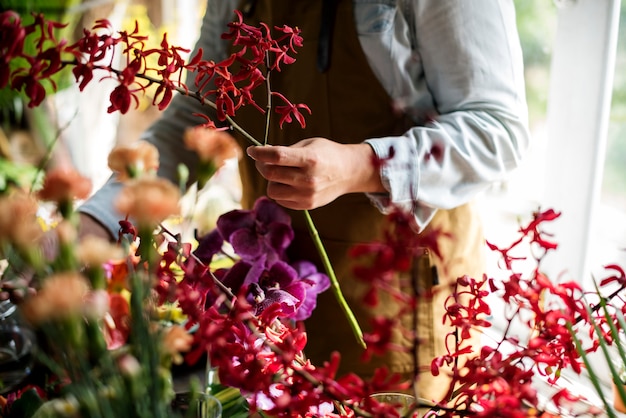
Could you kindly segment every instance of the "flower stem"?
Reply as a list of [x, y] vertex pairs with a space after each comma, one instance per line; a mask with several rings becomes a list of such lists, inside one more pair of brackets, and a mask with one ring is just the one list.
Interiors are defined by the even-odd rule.
[[[565, 324], [571, 336], [577, 351], [583, 361], [589, 377], [594, 388], [601, 399], [604, 406], [605, 410], [610, 418], [616, 418], [616, 415], [609, 404], [603, 393], [598, 377], [594, 371], [586, 352], [576, 334], [570, 322]], [[601, 345], [603, 344], [602, 338], [598, 338]]]
[[358, 343], [364, 348], [366, 347], [363, 337], [362, 331], [353, 313], [345, 300], [338, 281], [335, 275], [334, 270], [322, 243], [318, 232], [308, 210], [303, 211], [311, 237], [318, 252], [329, 277], [332, 290], [349, 323]]

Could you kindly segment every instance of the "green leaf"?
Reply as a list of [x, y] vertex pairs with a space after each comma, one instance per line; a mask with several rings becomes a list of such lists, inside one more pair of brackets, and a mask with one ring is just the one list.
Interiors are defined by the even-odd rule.
[[23, 392], [20, 397], [12, 404], [11, 408], [10, 413], [6, 418], [28, 418], [32, 417], [35, 413], [41, 406], [44, 402], [40, 397], [35, 389], [30, 389]]
[[28, 189], [33, 183], [38, 184], [41, 182], [42, 174], [38, 172], [37, 168], [30, 165], [17, 163], [0, 157], [0, 194], [7, 191], [9, 187], [14, 186], [22, 187]]

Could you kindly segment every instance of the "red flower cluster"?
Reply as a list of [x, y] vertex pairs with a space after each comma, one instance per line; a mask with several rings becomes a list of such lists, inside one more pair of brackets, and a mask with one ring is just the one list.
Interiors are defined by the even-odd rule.
[[[390, 413], [394, 407], [368, 400], [373, 392], [407, 389], [407, 385], [400, 381], [400, 375], [391, 375], [383, 368], [368, 382], [355, 375], [336, 377], [339, 361], [338, 354], [322, 365], [312, 365], [303, 354], [306, 343], [306, 335], [300, 323], [293, 321], [289, 310], [278, 300], [264, 306], [263, 311], [258, 309], [259, 302], [250, 300], [249, 286], [232, 286], [225, 275], [236, 275], [243, 273], [247, 281], [254, 277], [246, 270], [236, 269], [241, 262], [235, 264], [225, 274], [222, 268], [212, 272], [207, 266], [215, 253], [221, 248], [223, 239], [214, 240], [215, 233], [210, 233], [200, 241], [200, 246], [192, 253], [189, 246], [176, 241], [169, 243], [158, 264], [156, 290], [160, 302], [176, 300], [188, 319], [186, 326], [195, 328], [195, 347], [187, 356], [187, 361], [193, 364], [205, 353], [209, 354], [211, 363], [219, 372], [221, 383], [241, 390], [248, 399], [252, 410], [259, 408], [277, 417], [318, 416], [340, 417], [354, 416], [354, 409], [371, 412], [373, 416], [383, 417], [396, 416]], [[236, 254], [244, 260], [252, 258], [267, 260], [275, 258], [275, 252], [282, 253], [291, 239], [290, 219], [272, 203], [261, 197], [252, 211], [230, 211], [219, 218], [217, 231], [228, 236]], [[385, 326], [380, 324], [381, 345], [371, 343], [377, 350], [385, 350]], [[333, 413], [335, 401], [345, 405], [343, 412]], [[305, 282], [311, 274], [310, 270], [308, 274], [292, 280]], [[174, 263], [182, 268], [182, 277], [174, 267]], [[307, 294], [296, 293], [301, 299], [308, 298]], [[235, 239], [243, 234], [246, 239]], [[258, 228], [265, 233], [259, 236]]]
[[[597, 307], [590, 309], [582, 289], [576, 282], [554, 283], [541, 273], [540, 264], [546, 253], [557, 248], [556, 244], [545, 238], [546, 233], [541, 230], [544, 223], [558, 218], [559, 213], [550, 210], [535, 214], [529, 225], [520, 229], [521, 237], [508, 247], [501, 248], [489, 243], [491, 249], [500, 253], [510, 273], [509, 278], [499, 283], [486, 277], [480, 281], [465, 277], [457, 280], [464, 290], [453, 294], [447, 302], [444, 321], [450, 321], [461, 333], [450, 333], [448, 353], [433, 360], [431, 367], [433, 374], [438, 374], [443, 365], [450, 367], [453, 379], [447, 399], [442, 404], [455, 410], [464, 409], [474, 416], [495, 417], [527, 417], [529, 409], [539, 410], [537, 393], [532, 384], [534, 375], [544, 376], [548, 383], [556, 383], [564, 369], [569, 368], [581, 374], [583, 361], [577, 347], [576, 329], [572, 327], [606, 322]], [[485, 346], [477, 353], [469, 344], [470, 330], [492, 326], [488, 318], [491, 312], [485, 298], [494, 293], [507, 304], [507, 328], [501, 338], [492, 346]], [[523, 243], [528, 243], [535, 254], [536, 267], [527, 276], [513, 271], [513, 263], [520, 258], [511, 255]], [[565, 410], [575, 397], [564, 388], [552, 396], [553, 405]], [[617, 266], [607, 266], [618, 274], [603, 280], [603, 284], [617, 282], [623, 285], [624, 271]], [[511, 332], [513, 323], [525, 325], [530, 333], [526, 339]], [[464, 365], [460, 365], [458, 359], [469, 353], [470, 357]], [[598, 348], [597, 335], [594, 344], [585, 350], [592, 351]], [[448, 411], [446, 416], [457, 416], [454, 412]], [[587, 411], [591, 415], [598, 411]]]
[[[46, 80], [53, 83], [51, 76], [60, 71], [63, 66], [61, 55], [66, 47], [66, 41], [57, 41], [54, 36], [54, 29], [66, 26], [58, 23], [45, 20], [42, 15], [37, 15], [31, 24], [23, 26], [19, 15], [11, 11], [7, 11], [0, 14], [0, 89], [10, 86], [11, 88], [19, 91], [23, 89], [29, 100], [28, 106], [33, 107], [38, 106], [43, 100], [45, 96], [45, 89], [41, 81]], [[33, 33], [38, 33], [39, 37], [35, 42], [36, 51], [34, 55], [27, 54], [24, 49], [26, 38]], [[12, 68], [13, 60], [18, 64], [18, 68]]]
[[[65, 26], [45, 19], [42, 14], [36, 15], [33, 24], [24, 24], [18, 13], [7, 11], [0, 14], [0, 89], [8, 86], [19, 91], [23, 90], [29, 101], [29, 107], [39, 106], [47, 92], [43, 83], [48, 82], [56, 89], [52, 76], [68, 65], [74, 66], [72, 70], [81, 92], [94, 77], [94, 71], [100, 70], [119, 83], [110, 94], [109, 113], [116, 111], [126, 114], [133, 102], [138, 104], [138, 94], [143, 94], [150, 85], [158, 85], [153, 101], [161, 111], [171, 102], [174, 92], [193, 96], [216, 109], [218, 120], [223, 121], [232, 116], [241, 106], [251, 105], [264, 112], [253, 97], [253, 91], [265, 83], [267, 71], [281, 71], [281, 66], [295, 62], [296, 49], [302, 46], [302, 38], [298, 29], [286, 26], [273, 28], [280, 35], [274, 38], [268, 25], [254, 27], [243, 23], [243, 16], [237, 11], [238, 21], [229, 24], [230, 31], [223, 36], [232, 40], [239, 50], [221, 62], [202, 60], [202, 49], [186, 63], [182, 55], [190, 50], [170, 45], [165, 34], [159, 48], [145, 49], [146, 37], [140, 35], [137, 24], [132, 32], [122, 31], [114, 33], [108, 20], [97, 20], [91, 31], [84, 28], [82, 36], [73, 45], [55, 38], [54, 29]], [[285, 104], [274, 107], [279, 116], [280, 126], [295, 119], [304, 127], [305, 123], [302, 111], [311, 112], [305, 104], [294, 104], [278, 92], [270, 92]], [[195, 87], [199, 90], [191, 92], [182, 79], [183, 71], [196, 72]], [[25, 41], [30, 34], [37, 34], [36, 52], [30, 55], [24, 48]], [[122, 51], [124, 64], [120, 69], [113, 68], [112, 63], [117, 51]], [[158, 56], [154, 69], [148, 64], [150, 56]], [[236, 62], [238, 71], [230, 72]]]
[[[259, 86], [265, 83], [267, 71], [281, 71], [281, 64], [289, 65], [295, 62], [296, 48], [301, 47], [303, 42], [299, 29], [286, 26], [273, 28], [280, 35], [275, 39], [269, 27], [262, 22], [258, 28], [244, 23], [242, 14], [236, 10], [237, 21], [228, 24], [230, 30], [221, 37], [232, 41], [233, 46], [241, 48], [221, 62], [206, 61], [195, 58], [191, 64], [197, 73], [195, 82], [204, 100], [214, 96], [218, 119], [222, 121], [231, 116], [243, 105], [252, 105], [263, 113], [264, 111], [254, 100], [253, 91]], [[277, 97], [286, 103], [282, 106], [275, 106], [275, 110], [280, 116], [279, 124], [290, 123], [294, 117], [303, 128], [305, 124], [304, 118], [299, 109], [311, 111], [305, 104], [294, 104], [278, 92], [271, 92], [272, 96]], [[238, 68], [236, 72], [232, 72], [233, 67]]]

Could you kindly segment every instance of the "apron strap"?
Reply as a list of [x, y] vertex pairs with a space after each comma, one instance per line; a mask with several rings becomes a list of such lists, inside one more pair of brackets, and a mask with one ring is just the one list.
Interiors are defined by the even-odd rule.
[[338, 0], [323, 0], [322, 13], [319, 35], [317, 55], [317, 67], [319, 72], [323, 73], [327, 71], [330, 65], [331, 48], [332, 40], [332, 33], [334, 25]]

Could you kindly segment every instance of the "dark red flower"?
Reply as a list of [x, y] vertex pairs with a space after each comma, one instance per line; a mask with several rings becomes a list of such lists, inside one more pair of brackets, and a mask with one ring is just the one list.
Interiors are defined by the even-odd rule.
[[107, 109], [108, 114], [118, 110], [123, 114], [124, 114], [129, 110], [131, 102], [131, 97], [137, 101], [136, 97], [133, 96], [127, 86], [123, 84], [119, 84], [113, 91], [110, 96], [110, 105]]
[[303, 104], [293, 104], [285, 97], [281, 94], [277, 92], [272, 92], [273, 95], [278, 97], [282, 99], [285, 105], [279, 106], [275, 106], [275, 110], [280, 116], [279, 125], [282, 129], [284, 122], [291, 123], [294, 117], [296, 119], [302, 128], [306, 128], [306, 122], [303, 115], [299, 109], [305, 110], [311, 115], [311, 110], [307, 105]]

